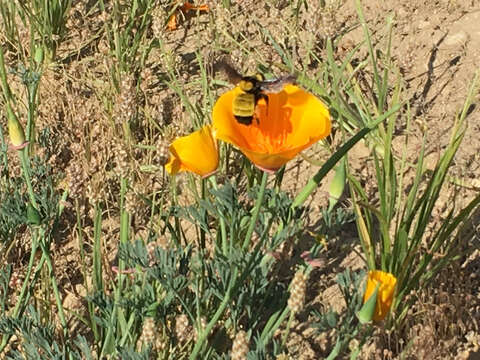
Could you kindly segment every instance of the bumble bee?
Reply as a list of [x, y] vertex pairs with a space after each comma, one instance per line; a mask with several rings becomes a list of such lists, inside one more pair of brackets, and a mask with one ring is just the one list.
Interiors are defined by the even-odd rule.
[[262, 74], [258, 74], [251, 76], [242, 76], [228, 63], [223, 60], [216, 64], [226, 73], [230, 82], [238, 86], [241, 91], [233, 100], [232, 105], [232, 111], [235, 118], [239, 123], [246, 125], [251, 125], [254, 118], [259, 122], [256, 108], [259, 101], [263, 99], [268, 107], [268, 97], [267, 93], [277, 93], [283, 90], [284, 86], [296, 82], [296, 76], [290, 75], [270, 80], [265, 80]]

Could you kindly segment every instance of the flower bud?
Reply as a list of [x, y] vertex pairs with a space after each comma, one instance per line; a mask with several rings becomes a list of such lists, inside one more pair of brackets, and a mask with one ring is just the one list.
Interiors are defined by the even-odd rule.
[[26, 143], [25, 134], [22, 126], [16, 117], [10, 109], [8, 116], [8, 128], [10, 140], [13, 146], [17, 148], [19, 148]]
[[393, 274], [378, 270], [370, 271], [367, 278], [367, 283], [364, 298], [364, 305], [357, 315], [362, 323], [368, 322], [373, 319], [375, 321], [380, 321], [384, 319], [390, 310], [393, 301], [395, 290], [397, 280]]
[[42, 64], [44, 57], [44, 50], [42, 46], [40, 46], [36, 48], [34, 55], [34, 61], [38, 64]]

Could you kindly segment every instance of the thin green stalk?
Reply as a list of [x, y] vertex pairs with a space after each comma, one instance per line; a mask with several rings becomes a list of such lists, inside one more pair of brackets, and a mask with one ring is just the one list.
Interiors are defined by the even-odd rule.
[[96, 202], [94, 210], [94, 235], [93, 258], [93, 269], [94, 291], [103, 291], [102, 263], [101, 254], [101, 233], [102, 215], [102, 211], [100, 205]]
[[334, 347], [326, 359], [327, 360], [332, 360], [336, 359], [339, 354], [342, 347], [342, 342], [338, 338], [337, 341]]
[[[35, 259], [38, 246], [38, 241], [36, 241], [36, 237], [32, 236], [32, 252], [31, 253], [24, 282], [21, 289], [21, 290], [11, 317], [16, 318], [21, 316], [25, 307], [21, 305], [28, 302], [29, 298], [29, 292], [33, 290], [33, 285], [40, 270], [44, 263], [45, 256], [42, 257], [34, 272], [35, 274], [34, 278], [31, 283], [29, 288], [28, 285], [28, 281], [30, 278], [32, 268], [34, 260]], [[0, 345], [0, 354], [6, 346], [11, 336], [4, 334], [2, 337], [2, 341]], [[33, 245], [34, 241], [36, 245]], [[27, 286], [29, 290], [27, 292]]]
[[295, 316], [295, 314], [292, 310], [290, 313], [290, 314], [282, 339], [281, 346], [282, 348], [285, 346], [290, 329]]
[[[222, 244], [222, 253], [226, 256], [228, 252], [227, 235], [225, 221], [225, 220], [221, 213], [219, 219], [220, 225]], [[213, 188], [218, 191], [218, 187], [215, 176], [211, 176], [209, 179], [212, 184]]]
[[253, 211], [252, 216], [242, 248], [247, 249], [251, 241], [253, 233], [259, 214], [263, 202], [268, 176], [267, 172], [263, 172], [262, 180], [257, 200]]
[[208, 324], [198, 337], [195, 345], [189, 358], [191, 360], [195, 360], [203, 345], [208, 335], [219, 320], [231, 299], [232, 291], [235, 287], [237, 280], [238, 270], [239, 269], [235, 268], [231, 277], [229, 286], [223, 299], [217, 310]]
[[128, 234], [130, 226], [129, 219], [130, 218], [128, 213], [125, 209], [125, 197], [127, 190], [127, 179], [123, 178], [121, 180], [121, 190], [120, 188], [121, 194], [120, 193], [121, 199], [121, 203], [120, 203], [122, 211], [121, 213], [120, 224], [120, 241], [123, 245], [124, 244], [129, 241], [128, 240]]
[[[121, 338], [128, 332], [129, 326], [122, 308], [119, 305], [125, 279], [123, 272], [125, 268], [125, 264], [123, 260], [119, 258], [117, 281], [116, 285], [114, 287], [114, 307], [112, 313], [111, 326], [108, 327], [105, 337], [103, 347], [101, 353], [101, 357], [111, 354], [114, 350], [115, 344], [115, 337], [118, 336]], [[128, 182], [127, 179], [122, 177], [120, 181], [120, 207], [121, 211], [120, 216], [120, 244], [126, 244], [129, 238], [130, 220], [130, 216], [125, 207], [125, 200]]]
[[[65, 318], [62, 300], [60, 296], [51, 260], [49, 249], [46, 247], [45, 238], [40, 240], [40, 245], [44, 255], [45, 255], [45, 260], [49, 273], [49, 278], [50, 278], [57, 306], [59, 319], [62, 326], [63, 334], [66, 340], [68, 333], [67, 323]], [[43, 230], [41, 236], [45, 236]]]
[[189, 358], [191, 360], [195, 359], [202, 348], [205, 341], [208, 335], [211, 331], [222, 315], [230, 301], [232, 297], [232, 293], [236, 292], [241, 284], [243, 283], [252, 270], [251, 266], [257, 257], [263, 242], [259, 242], [255, 247], [249, 260], [240, 276], [238, 276], [238, 268], [236, 267], [232, 270], [232, 274], [225, 296], [222, 301], [213, 317], [206, 327], [201, 333], [198, 338], [193, 350]]
[[13, 318], [17, 317], [23, 302], [23, 297], [24, 299], [26, 288], [27, 290], [28, 281], [30, 278], [33, 265], [38, 247], [38, 241], [37, 237], [33, 234], [32, 235], [32, 245], [30, 257], [25, 276], [20, 293], [13, 311]]
[[[87, 279], [87, 274], [85, 253], [84, 248], [82, 226], [80, 214], [80, 208], [79, 204], [78, 199], [75, 199], [75, 205], [77, 221], [77, 229], [80, 254], [82, 271], [84, 280], [84, 284], [87, 295], [89, 292], [89, 287]], [[99, 335], [97, 327], [94, 318], [94, 306], [92, 302], [88, 300], [87, 304], [90, 317], [90, 325], [93, 331], [96, 342], [99, 340]]]
[[36, 80], [32, 80], [32, 84], [27, 85], [28, 95], [28, 111], [27, 115], [26, 136], [26, 140], [29, 142], [27, 148], [26, 146], [26, 151], [27, 155], [32, 153], [33, 147], [35, 140], [35, 118], [36, 102], [37, 92], [40, 80], [38, 79]]
[[[200, 246], [202, 251], [206, 250], [205, 249], [206, 243], [206, 237], [205, 230], [201, 225], [200, 228]], [[201, 199], [204, 200], [206, 195], [206, 183], [205, 179], [201, 179]], [[204, 263], [202, 261], [202, 267]]]
[[273, 315], [272, 316], [270, 320], [268, 321], [263, 330], [260, 338], [263, 343], [266, 344], [270, 341], [270, 339], [274, 334], [275, 330], [279, 328], [281, 324], [289, 313], [290, 309], [286, 305], [282, 313], [277, 313]]
[[31, 181], [30, 171], [29, 167], [29, 163], [27, 155], [26, 148], [19, 150], [19, 154], [21, 162], [22, 170], [25, 181], [27, 187], [27, 191], [29, 196], [30, 201], [33, 207], [37, 210], [39, 209], [36, 201]]

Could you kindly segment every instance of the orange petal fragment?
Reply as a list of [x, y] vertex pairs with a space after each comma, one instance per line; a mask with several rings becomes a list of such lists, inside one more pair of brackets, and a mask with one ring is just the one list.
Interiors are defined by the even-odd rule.
[[175, 13], [170, 16], [170, 17], [167, 24], [167, 28], [171, 31], [176, 30], [177, 28], [177, 15]]
[[178, 20], [176, 12], [178, 11], [182, 11], [186, 13], [189, 11], [209, 11], [209, 7], [207, 4], [199, 5], [194, 5], [188, 2], [184, 2], [181, 6], [176, 9], [174, 14], [171, 15], [167, 24], [167, 28], [172, 31], [177, 29]]
[[169, 160], [165, 167], [169, 174], [175, 175], [179, 172], [186, 171], [192, 172], [205, 178], [215, 172], [218, 166], [219, 160], [217, 145], [215, 138], [213, 137], [211, 125], [207, 125], [202, 128], [186, 136], [178, 138], [172, 142], [169, 148], [171, 155]]
[[194, 11], [209, 11], [209, 8], [207, 4], [199, 5], [194, 5], [188, 2], [186, 2], [181, 6], [181, 10], [185, 12], [187, 12], [191, 10]]

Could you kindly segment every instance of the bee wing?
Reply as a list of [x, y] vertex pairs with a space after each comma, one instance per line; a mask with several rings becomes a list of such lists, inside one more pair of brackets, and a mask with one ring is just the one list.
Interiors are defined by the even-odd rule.
[[226, 75], [230, 83], [235, 84], [235, 85], [239, 83], [242, 78], [242, 75], [235, 70], [235, 68], [224, 58], [219, 59], [214, 65], [214, 72], [221, 71], [223, 71]]
[[273, 93], [277, 93], [283, 90], [284, 86], [288, 84], [296, 84], [297, 79], [295, 75], [288, 75], [275, 79], [262, 81], [262, 82], [260, 86], [261, 90], [266, 92]]

